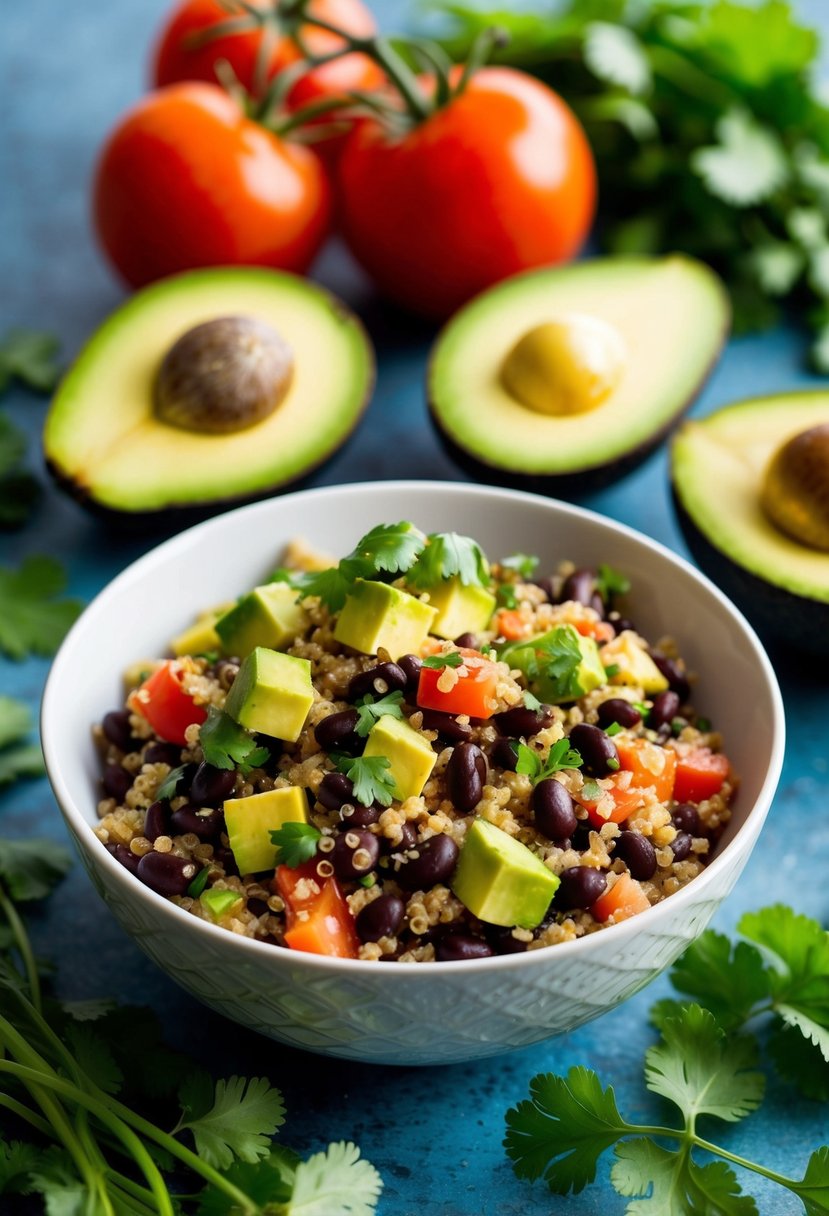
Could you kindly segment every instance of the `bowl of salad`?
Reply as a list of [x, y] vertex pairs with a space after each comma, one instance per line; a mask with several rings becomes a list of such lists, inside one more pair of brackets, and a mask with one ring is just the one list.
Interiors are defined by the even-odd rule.
[[233, 511], [182, 533], [133, 564], [96, 598], [68, 636], [49, 674], [41, 728], [49, 775], [66, 821], [96, 889], [141, 948], [178, 983], [221, 1014], [293, 1046], [346, 1058], [409, 1065], [472, 1059], [527, 1045], [569, 1030], [615, 1006], [649, 982], [701, 932], [733, 885], [756, 842], [782, 767], [784, 726], [779, 689], [762, 647], [741, 615], [704, 577], [655, 542], [579, 508], [521, 493], [444, 483], [388, 482], [310, 490]]

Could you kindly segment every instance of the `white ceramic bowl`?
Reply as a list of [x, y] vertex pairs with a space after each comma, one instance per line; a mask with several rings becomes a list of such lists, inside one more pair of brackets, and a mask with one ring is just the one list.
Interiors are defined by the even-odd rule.
[[[49, 776], [63, 813], [94, 885], [128, 933], [175, 981], [218, 1012], [275, 1039], [309, 1050], [356, 1060], [405, 1064], [462, 1061], [525, 1046], [572, 1029], [610, 1009], [654, 979], [703, 929], [742, 871], [760, 831], [781, 771], [784, 742], [784, 715], [774, 673], [756, 636], [735, 608], [692, 567], [649, 539], [582, 509], [526, 494], [460, 484], [389, 482], [321, 489], [281, 497], [219, 516], [163, 544], [128, 568], [93, 601], [69, 634], [53, 664], [43, 700], [42, 735]], [[94, 836], [99, 769], [89, 727], [121, 699], [121, 671], [136, 659], [163, 653], [169, 638], [190, 621], [197, 610], [240, 594], [273, 568], [283, 543], [298, 534], [334, 554], [344, 554], [373, 524], [405, 518], [427, 531], [454, 530], [475, 536], [495, 558], [520, 550], [540, 555], [542, 571], [567, 557], [587, 566], [608, 562], [632, 578], [631, 612], [647, 637], [674, 635], [699, 681], [694, 704], [724, 732], [728, 754], [742, 782], [733, 818], [712, 863], [687, 888], [645, 913], [581, 940], [523, 954], [464, 962], [418, 965], [384, 965], [306, 955], [243, 939], [183, 912], [129, 875]]]

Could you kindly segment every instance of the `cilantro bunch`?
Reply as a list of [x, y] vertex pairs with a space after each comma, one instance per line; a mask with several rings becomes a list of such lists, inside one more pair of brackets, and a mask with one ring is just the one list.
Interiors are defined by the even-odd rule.
[[[59, 375], [56, 359], [59, 343], [52, 335], [21, 329], [9, 331], [0, 342], [0, 394], [6, 391], [14, 378], [36, 392], [50, 392], [56, 383]], [[26, 522], [41, 493], [39, 483], [23, 465], [27, 445], [24, 433], [4, 415], [0, 415], [0, 528], [15, 528]]]

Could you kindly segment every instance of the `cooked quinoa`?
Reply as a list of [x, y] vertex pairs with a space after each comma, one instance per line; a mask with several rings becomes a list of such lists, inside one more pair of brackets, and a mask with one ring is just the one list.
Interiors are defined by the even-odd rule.
[[[242, 659], [213, 651], [139, 663], [127, 678], [127, 706], [108, 713], [92, 730], [105, 768], [96, 835], [120, 863], [187, 913], [275, 947], [313, 949], [297, 931], [311, 926], [319, 899], [337, 899], [340, 943], [325, 951], [372, 961], [430, 962], [536, 950], [600, 930], [672, 895], [701, 873], [729, 816], [736, 782], [722, 755], [722, 739], [690, 705], [692, 678], [671, 640], [650, 641], [639, 634], [594, 573], [564, 562], [554, 574], [534, 581], [508, 563], [487, 568], [487, 591], [498, 600], [488, 626], [450, 641], [429, 637], [417, 653], [393, 656], [381, 645], [369, 656], [334, 638], [339, 615], [313, 594], [302, 599], [302, 630], [279, 651], [309, 663], [313, 700], [294, 743], [249, 731], [253, 762], [222, 769], [205, 761], [201, 719], [217, 720], [238, 677]], [[473, 914], [457, 871], [468, 833], [480, 819], [519, 843], [558, 883], [545, 910], [522, 925], [493, 923]], [[367, 690], [370, 704], [395, 692], [393, 720], [418, 734], [432, 768], [418, 793], [359, 799], [347, 771], [367, 740], [351, 729]], [[240, 874], [225, 815], [226, 803], [292, 787], [305, 791], [304, 817], [311, 856], [287, 866], [277, 848], [267, 870]], [[551, 704], [533, 695], [538, 675], [525, 644], [549, 636], [587, 640], [600, 656], [599, 685]], [[167, 667], [198, 712], [176, 743], [156, 732], [147, 717], [147, 677]], [[452, 704], [453, 690], [477, 661], [492, 679], [480, 717], [422, 707], [425, 657], [434, 697]], [[312, 551], [296, 547], [292, 562], [311, 570], [325, 565]], [[385, 581], [428, 604], [430, 595], [388, 575]], [[636, 669], [658, 680], [659, 692], [635, 682]]]

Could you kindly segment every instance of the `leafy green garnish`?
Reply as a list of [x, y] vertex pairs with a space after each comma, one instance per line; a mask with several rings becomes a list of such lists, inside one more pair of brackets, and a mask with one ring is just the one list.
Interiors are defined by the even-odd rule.
[[363, 805], [369, 806], [376, 802], [383, 806], [389, 806], [393, 799], [395, 782], [389, 771], [391, 767], [389, 759], [382, 756], [363, 756], [355, 758], [346, 756], [336, 756], [336, 767], [353, 782], [353, 797]]
[[79, 600], [58, 598], [66, 587], [66, 575], [61, 565], [53, 559], [45, 556], [33, 556], [25, 559], [19, 569], [0, 568], [0, 649], [13, 659], [22, 659], [31, 654], [52, 656], [83, 606]]
[[155, 796], [157, 800], [164, 801], [168, 801], [172, 799], [176, 796], [179, 786], [187, 770], [188, 765], [181, 765], [170, 770], [166, 777], [160, 782], [156, 790]]
[[519, 602], [517, 594], [514, 585], [510, 583], [505, 583], [498, 586], [496, 592], [496, 600], [499, 607], [509, 610], [514, 610], [518, 608]]
[[596, 578], [596, 588], [604, 601], [609, 602], [617, 595], [624, 595], [629, 593], [631, 588], [630, 580], [622, 573], [605, 564], [600, 564]]
[[489, 565], [480, 547], [474, 539], [452, 532], [429, 534], [427, 544], [415, 562], [406, 572], [406, 581], [412, 588], [427, 589], [448, 578], [457, 577], [461, 584], [485, 587], [489, 584]]
[[355, 726], [355, 733], [361, 737], [366, 737], [377, 720], [383, 716], [390, 716], [399, 720], [403, 717], [402, 710], [403, 694], [399, 691], [395, 691], [377, 699], [368, 694], [357, 702], [358, 720]]
[[43, 393], [49, 392], [55, 387], [60, 375], [57, 357], [59, 342], [54, 335], [20, 328], [8, 331], [0, 343], [0, 393], [5, 391], [14, 376], [28, 387]]
[[618, 664], [611, 664], [604, 668], [606, 678], [611, 679], [618, 674], [620, 669]]
[[13, 901], [20, 902], [39, 900], [47, 897], [68, 871], [71, 865], [71, 856], [65, 848], [46, 838], [26, 839], [0, 839], [0, 888], [4, 887]]
[[21, 777], [42, 775], [45, 770], [42, 753], [39, 745], [23, 742], [32, 728], [31, 715], [26, 705], [9, 697], [0, 696], [0, 786], [10, 783]]
[[569, 739], [564, 737], [551, 746], [548, 756], [544, 761], [535, 750], [520, 742], [517, 746], [517, 757], [516, 772], [530, 777], [534, 785], [561, 770], [579, 768], [583, 762], [580, 753], [569, 746]]
[[244, 775], [263, 764], [271, 757], [267, 747], [258, 746], [250, 733], [227, 714], [213, 706], [209, 706], [207, 718], [200, 728], [199, 740], [207, 763], [217, 768], [227, 770], [237, 769]]
[[610, 726], [605, 729], [605, 734], [612, 737], [621, 732], [622, 728], [618, 722], [613, 722]]
[[531, 685], [535, 685], [545, 699], [558, 702], [578, 699], [585, 692], [578, 677], [583, 658], [578, 632], [570, 625], [561, 625], [539, 637], [508, 644], [499, 651], [501, 660], [519, 667]]
[[542, 707], [542, 702], [528, 690], [525, 690], [523, 697], [523, 701], [524, 707], [533, 711], [539, 711]]
[[323, 834], [314, 825], [299, 821], [285, 822], [281, 827], [270, 832], [271, 842], [279, 847], [278, 863], [293, 868], [300, 866], [313, 858], [317, 850], [317, 843]]
[[530, 579], [535, 571], [539, 563], [538, 557], [522, 553], [516, 553], [502, 560], [500, 564], [503, 568], [516, 571], [522, 580], [526, 581]]
[[199, 1080], [186, 1082], [181, 1091], [183, 1115], [175, 1131], [188, 1130], [193, 1134], [198, 1155], [210, 1165], [220, 1169], [227, 1169], [235, 1159], [248, 1162], [255, 1162], [267, 1156], [270, 1150], [270, 1138], [284, 1122], [285, 1108], [281, 1093], [272, 1087], [266, 1078], [245, 1078], [234, 1076], [226, 1080], [217, 1080], [213, 1094], [205, 1094], [205, 1085]]
[[463, 665], [464, 659], [458, 650], [455, 651], [443, 652], [425, 657], [422, 661], [422, 666], [427, 668], [440, 670], [446, 667], [455, 668], [459, 667]]

